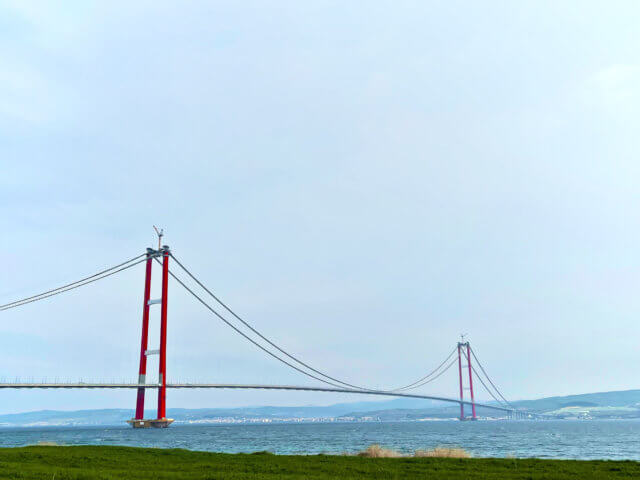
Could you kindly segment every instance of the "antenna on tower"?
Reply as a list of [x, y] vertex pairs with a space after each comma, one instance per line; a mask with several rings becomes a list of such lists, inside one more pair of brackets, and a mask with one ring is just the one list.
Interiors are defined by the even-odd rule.
[[161, 248], [162, 241], [162, 237], [164, 236], [163, 230], [161, 227], [160, 229], [154, 225], [153, 226], [153, 227], [158, 237], [158, 250], [162, 249]]
[[465, 338], [468, 334], [465, 333], [460, 335], [461, 339], [461, 342], [459, 343], [464, 343]]

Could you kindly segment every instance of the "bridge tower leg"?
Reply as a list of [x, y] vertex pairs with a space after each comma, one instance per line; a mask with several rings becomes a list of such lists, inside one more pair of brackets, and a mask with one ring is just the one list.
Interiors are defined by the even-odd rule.
[[[151, 280], [153, 256], [154, 250], [147, 248], [147, 257], [145, 275], [144, 297], [143, 308], [142, 324], [141, 345], [138, 384], [145, 384], [146, 380], [147, 356], [149, 316], [149, 304], [151, 288]], [[139, 387], [137, 391], [137, 400], [136, 405], [135, 420], [142, 420], [144, 417], [145, 388]]]
[[460, 404], [460, 420], [463, 421], [465, 420], [464, 407], [464, 394], [463, 385], [462, 368], [461, 351], [462, 343], [458, 343], [458, 356], [459, 378], [459, 382]]
[[161, 316], [159, 371], [159, 381], [158, 400], [157, 421], [167, 421], [166, 414], [166, 355], [167, 333], [167, 312], [168, 290], [168, 267], [170, 251], [168, 246], [163, 246], [162, 283]]
[[[146, 265], [141, 347], [139, 374], [135, 417], [127, 422], [135, 428], [147, 428], [151, 427], [160, 428], [168, 427], [174, 420], [166, 417], [166, 360], [167, 324], [168, 276], [169, 278], [168, 262], [170, 251], [169, 247], [165, 245], [158, 250], [148, 248]], [[146, 383], [147, 356], [159, 354], [159, 376], [157, 385], [158, 395], [158, 404], [157, 419], [144, 419], [145, 387], [141, 386]], [[161, 308], [160, 337], [160, 348], [156, 350], [148, 350], [149, 321], [150, 305], [160, 304]], [[157, 256], [162, 256], [162, 298], [154, 300], [150, 299], [151, 287], [152, 262]]]
[[471, 358], [470, 345], [468, 341], [466, 344], [466, 353], [468, 368], [469, 383], [470, 397], [472, 405], [472, 420], [477, 420], [476, 413], [476, 408], [474, 399], [473, 382], [472, 373]]

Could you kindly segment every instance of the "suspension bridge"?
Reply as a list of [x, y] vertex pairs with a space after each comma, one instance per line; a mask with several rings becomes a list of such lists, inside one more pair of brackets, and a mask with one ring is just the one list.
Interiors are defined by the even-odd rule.
[[[159, 244], [157, 249], [147, 248], [145, 253], [81, 279], [41, 293], [0, 305], [0, 312], [20, 307], [39, 301], [91, 284], [144, 263], [145, 270], [138, 381], [129, 383], [65, 382], [22, 382], [17, 379], [13, 382], [0, 382], [0, 389], [131, 389], [137, 391], [135, 416], [127, 422], [135, 428], [168, 427], [174, 421], [166, 416], [166, 395], [168, 389], [243, 389], [326, 392], [435, 400], [459, 405], [459, 420], [477, 420], [477, 407], [493, 410], [507, 418], [543, 418], [541, 414], [516, 408], [502, 394], [488, 375], [469, 342], [460, 341], [447, 357], [435, 368], [412, 383], [392, 389], [375, 389], [346, 382], [329, 375], [298, 358], [260, 332], [233, 310], [208, 288], [184, 265], [178, 260], [169, 247]], [[286, 366], [319, 383], [311, 386], [297, 385], [231, 384], [225, 383], [172, 383], [168, 381], [166, 366], [167, 347], [168, 298], [170, 277], [213, 315], [261, 351]], [[454, 398], [418, 393], [413, 391], [434, 381], [453, 368], [457, 364], [459, 397]], [[158, 349], [148, 349], [150, 311], [155, 304], [160, 308], [160, 344]], [[145, 395], [148, 390], [157, 390], [157, 417], [149, 419], [144, 418]], [[155, 262], [162, 270], [161, 297], [156, 299], [151, 298], [152, 269]], [[474, 379], [478, 380], [494, 401], [489, 403], [476, 403], [474, 393]], [[147, 382], [147, 358], [158, 354], [158, 376], [155, 382]], [[200, 291], [196, 291], [185, 283], [185, 277], [196, 283]], [[179, 274], [169, 269], [170, 259], [179, 267]]]

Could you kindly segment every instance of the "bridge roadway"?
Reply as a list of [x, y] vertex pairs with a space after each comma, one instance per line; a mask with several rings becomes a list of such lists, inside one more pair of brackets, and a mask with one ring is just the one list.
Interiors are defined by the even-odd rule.
[[[433, 400], [471, 406], [472, 402], [444, 397], [407, 393], [377, 390], [363, 390], [342, 388], [284, 385], [240, 384], [187, 383], [166, 384], [166, 388], [179, 389], [194, 389], [198, 388], [217, 389], [250, 389], [273, 390], [305, 391], [343, 393], [387, 396]], [[38, 388], [47, 389], [136, 389], [140, 388], [151, 389], [157, 389], [162, 385], [156, 384], [118, 383], [86, 383], [82, 382], [70, 383], [19, 383], [0, 383], [0, 389], [34, 389]], [[475, 406], [511, 413], [515, 412], [529, 414], [539, 418], [544, 415], [498, 406], [475, 402]]]

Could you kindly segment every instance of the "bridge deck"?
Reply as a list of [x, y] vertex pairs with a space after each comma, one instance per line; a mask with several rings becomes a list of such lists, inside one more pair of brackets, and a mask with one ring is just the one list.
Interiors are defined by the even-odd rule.
[[[373, 395], [410, 398], [433, 400], [458, 404], [472, 405], [472, 402], [445, 397], [407, 393], [373, 390], [362, 390], [342, 388], [287, 385], [236, 384], [190, 383], [166, 384], [167, 388], [178, 389], [194, 389], [198, 388], [215, 389], [251, 389], [274, 390], [305, 391], [343, 393]], [[112, 383], [86, 383], [82, 382], [72, 383], [0, 383], [0, 389], [110, 389], [136, 389], [140, 388], [151, 389], [158, 389], [160, 384]], [[511, 408], [475, 402], [475, 406], [511, 413], [519, 410]], [[541, 414], [531, 414], [537, 416]]]

